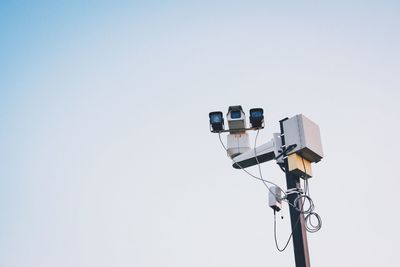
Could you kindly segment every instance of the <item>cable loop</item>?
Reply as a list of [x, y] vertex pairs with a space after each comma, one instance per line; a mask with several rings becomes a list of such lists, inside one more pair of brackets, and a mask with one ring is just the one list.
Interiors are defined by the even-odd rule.
[[[314, 212], [310, 212], [312, 213], [307, 214], [305, 218], [305, 226], [307, 231], [311, 233], [314, 233], [318, 231], [322, 228], [322, 220], [320, 216], [316, 213]], [[317, 220], [317, 224], [313, 224], [312, 221], [312, 217], [314, 216]]]
[[[304, 186], [304, 190], [301, 188], [295, 188], [285, 191], [280, 187], [276, 184], [271, 181], [264, 179], [262, 173], [259, 160], [257, 154], [257, 142], [259, 131], [258, 129], [254, 144], [254, 152], [258, 167], [260, 177], [255, 176], [240, 165], [240, 164], [236, 162], [234, 158], [232, 159], [235, 164], [243, 171], [250, 176], [262, 182], [271, 194], [275, 196], [276, 199], [284, 201], [290, 206], [294, 207], [296, 210], [302, 214], [305, 214], [304, 221], [305, 227], [308, 232], [314, 233], [320, 230], [322, 226], [322, 221], [319, 215], [313, 211], [315, 207], [313, 201], [310, 196], [309, 188], [307, 179], [305, 179]], [[274, 235], [276, 247], [278, 251], [283, 252], [287, 247], [290, 241], [293, 236], [293, 230], [283, 248], [279, 248], [277, 240], [276, 231], [276, 212], [274, 209]], [[297, 145], [290, 145], [286, 148], [284, 145], [281, 152], [275, 159], [282, 157], [287, 157], [287, 153], [293, 150]], [[279, 188], [284, 195], [283, 197], [278, 197], [270, 188], [269, 183]], [[227, 151], [227, 148], [223, 142], [221, 138], [221, 133], [218, 133], [219, 140], [223, 148]], [[288, 196], [296, 193], [297, 196], [292, 203], [289, 201]], [[296, 228], [299, 223], [301, 216], [299, 216], [295, 224], [294, 228]], [[304, 210], [304, 205], [307, 200], [309, 205], [307, 210]], [[312, 218], [315, 217], [317, 221], [316, 225], [313, 223]], [[282, 166], [278, 164], [285, 173], [286, 171]], [[304, 162], [304, 158], [303, 163], [304, 169], [306, 169]]]
[[[297, 210], [303, 214], [308, 214], [312, 213], [315, 207], [313, 201], [310, 196], [306, 195], [298, 195], [295, 199], [293, 203]], [[306, 200], [309, 202], [309, 206], [307, 210], [304, 210], [304, 205], [305, 201], [303, 201]], [[305, 199], [303, 200], [301, 199]]]

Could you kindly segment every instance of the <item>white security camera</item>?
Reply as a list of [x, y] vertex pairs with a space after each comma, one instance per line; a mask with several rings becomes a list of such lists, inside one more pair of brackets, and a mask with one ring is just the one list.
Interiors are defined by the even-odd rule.
[[231, 133], [234, 132], [243, 131], [244, 133], [246, 126], [246, 122], [245, 115], [241, 106], [239, 105], [237, 106], [230, 106], [228, 109], [227, 118], [229, 129]]

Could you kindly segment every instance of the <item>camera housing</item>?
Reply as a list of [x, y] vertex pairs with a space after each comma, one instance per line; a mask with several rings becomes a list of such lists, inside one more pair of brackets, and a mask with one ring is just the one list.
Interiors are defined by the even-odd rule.
[[302, 114], [297, 115], [284, 121], [283, 120], [283, 125], [285, 142], [287, 146], [292, 145], [296, 145], [295, 149], [291, 150], [289, 154], [295, 153], [299, 155], [310, 162], [319, 162], [323, 157], [323, 151], [322, 147], [319, 127], [316, 123], [312, 121]]
[[245, 131], [246, 125], [245, 113], [244, 113], [242, 108], [239, 104], [238, 106], [230, 106], [228, 109], [227, 117], [228, 125], [230, 132], [232, 132]]

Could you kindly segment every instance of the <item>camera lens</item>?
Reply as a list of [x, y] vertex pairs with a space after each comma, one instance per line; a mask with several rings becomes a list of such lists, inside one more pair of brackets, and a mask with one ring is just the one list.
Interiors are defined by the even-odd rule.
[[241, 117], [241, 111], [237, 110], [238, 111], [231, 111], [231, 118], [233, 119], [237, 119]]

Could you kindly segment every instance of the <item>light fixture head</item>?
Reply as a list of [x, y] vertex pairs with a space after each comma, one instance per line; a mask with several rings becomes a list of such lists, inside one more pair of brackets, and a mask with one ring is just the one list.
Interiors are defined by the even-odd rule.
[[263, 109], [261, 108], [252, 108], [254, 109], [250, 109], [250, 123], [252, 128], [263, 128], [264, 126], [264, 120]]
[[216, 132], [220, 132], [224, 130], [224, 124], [223, 113], [220, 111], [216, 111], [214, 112], [210, 112], [209, 114], [210, 128], [211, 132], [218, 133]]

